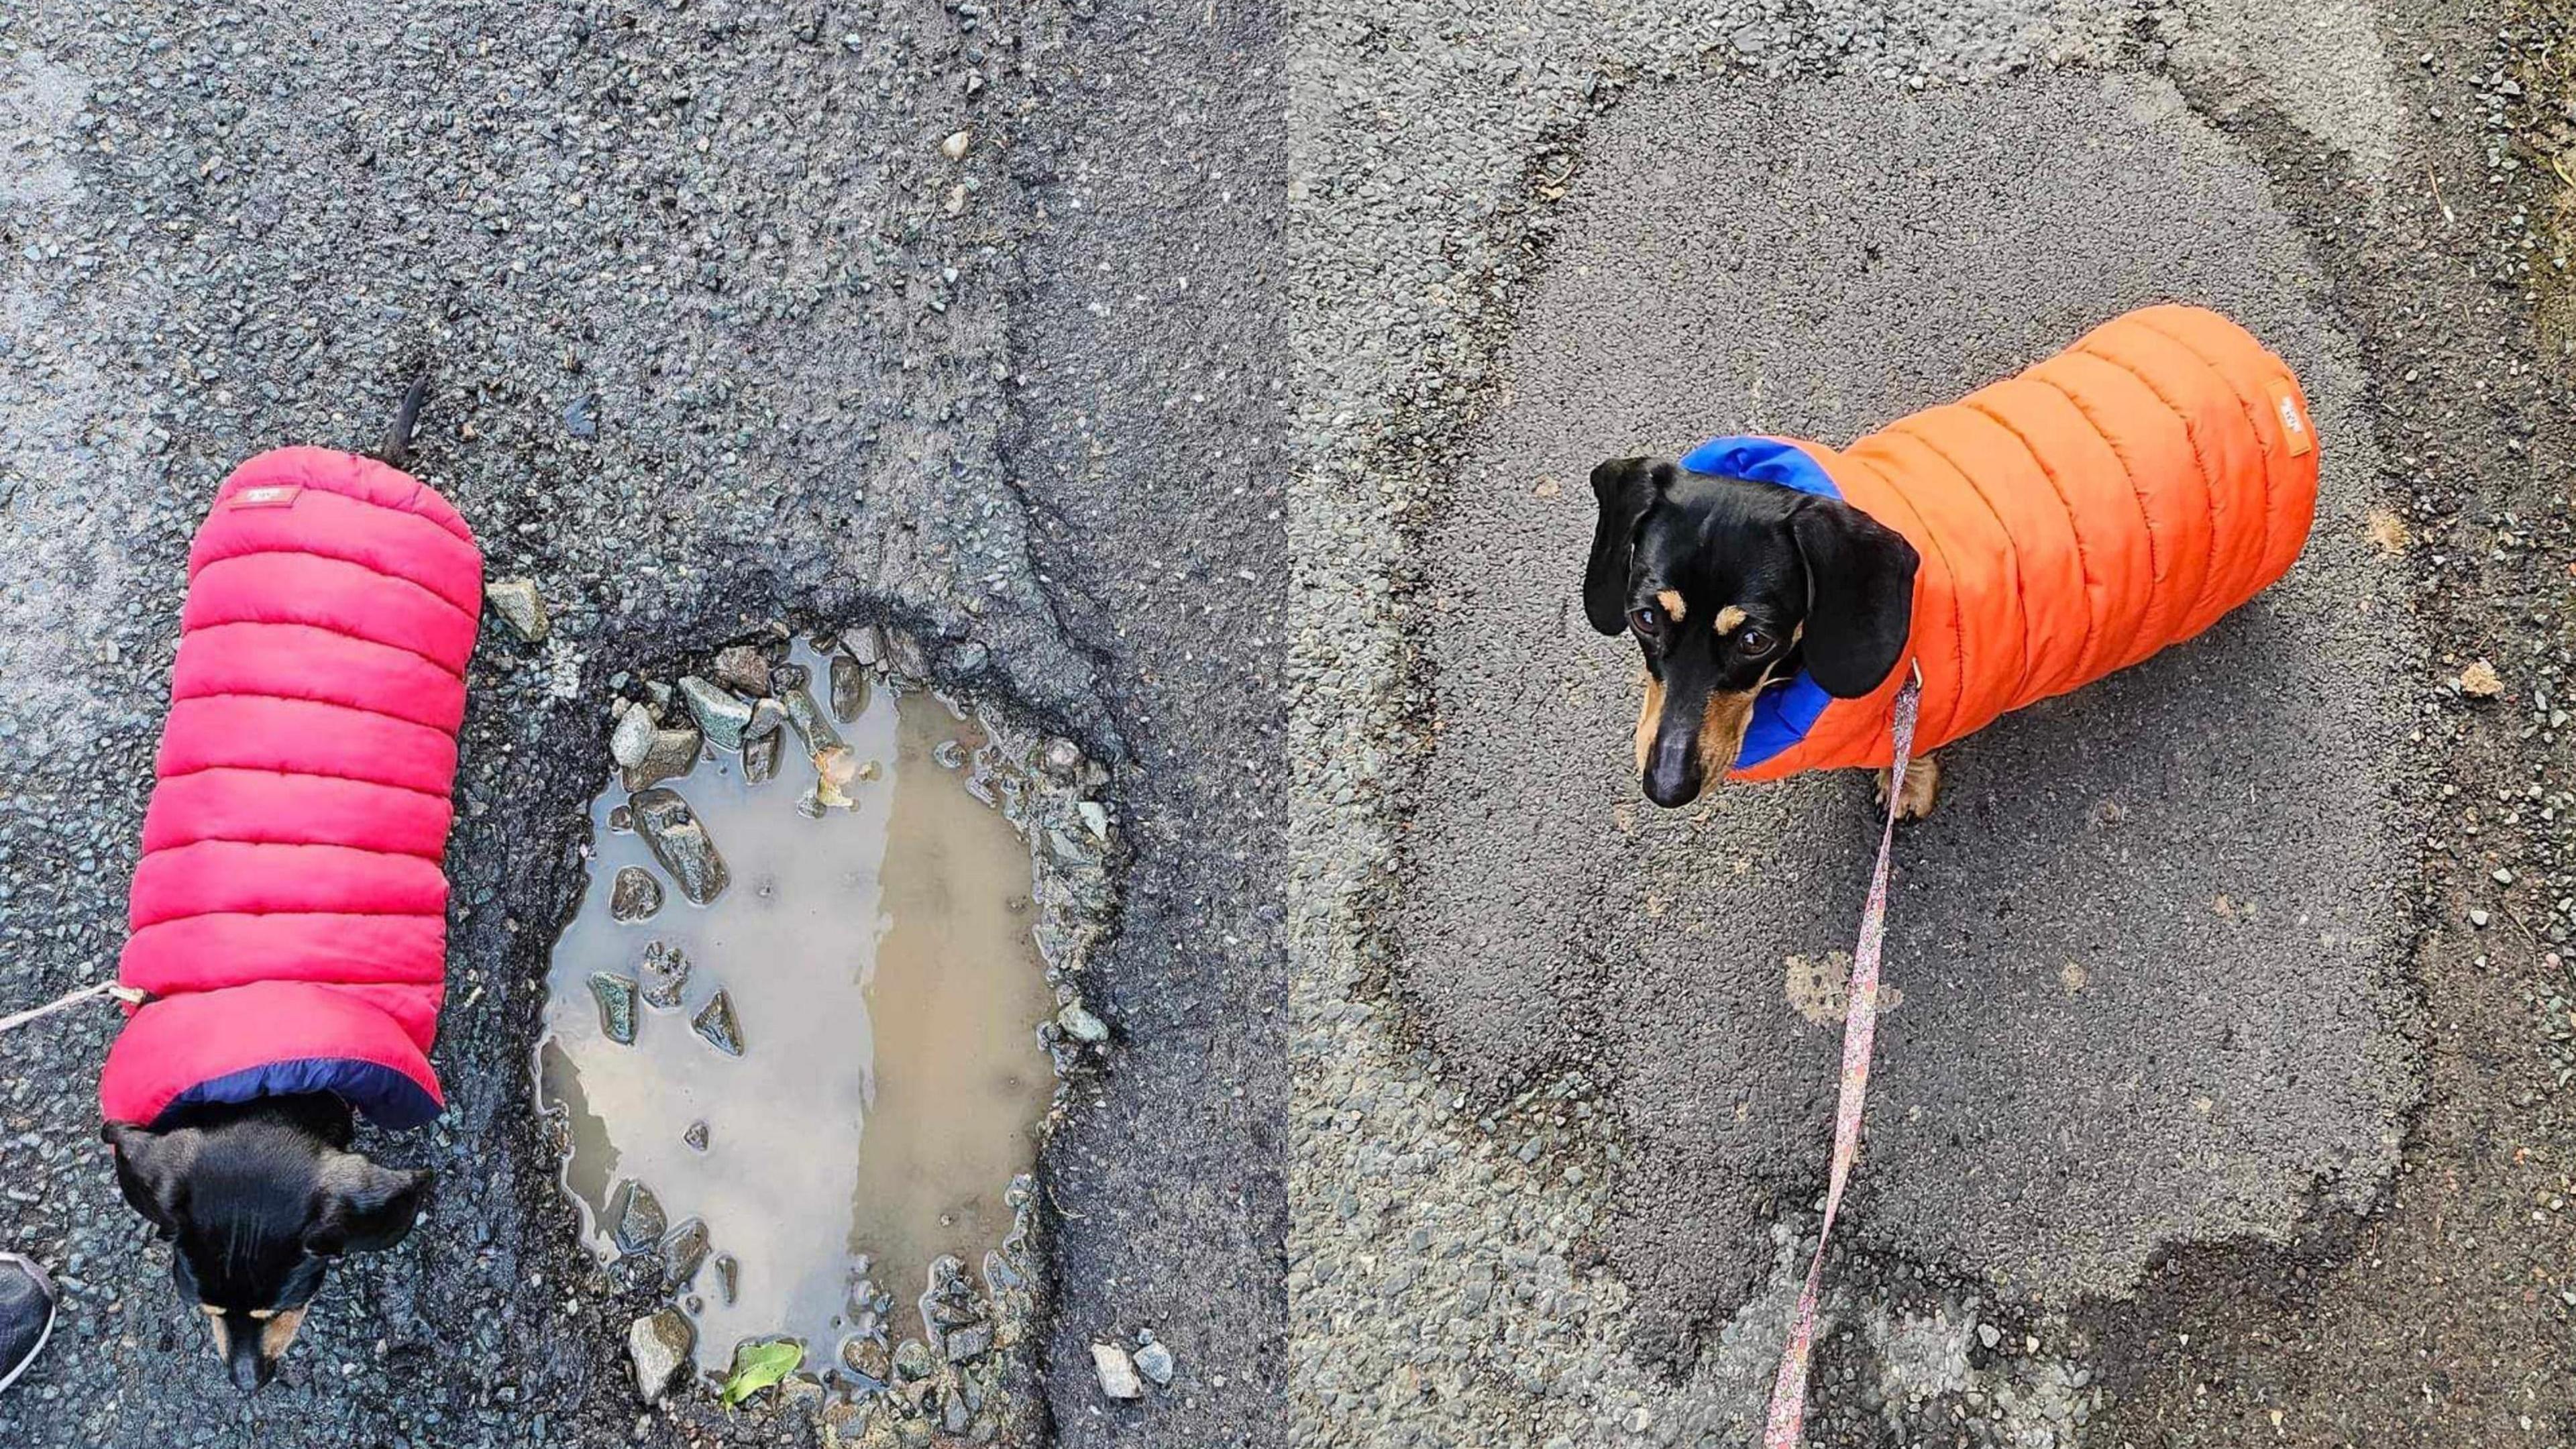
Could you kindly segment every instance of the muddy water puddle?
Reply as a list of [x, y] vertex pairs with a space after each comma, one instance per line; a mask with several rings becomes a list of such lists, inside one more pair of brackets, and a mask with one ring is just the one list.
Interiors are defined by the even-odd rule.
[[[786, 662], [810, 674], [810, 689], [774, 713], [747, 687], [716, 704], [705, 736], [731, 738], [730, 710], [762, 704], [749, 730], [775, 736], [734, 751], [708, 746], [692, 769], [633, 792], [614, 779], [592, 808], [595, 853], [583, 902], [555, 948], [536, 1070], [589, 1246], [604, 1259], [656, 1252], [670, 1296], [694, 1319], [698, 1368], [721, 1373], [742, 1340], [800, 1338], [809, 1371], [867, 1388], [907, 1337], [931, 1342], [979, 1317], [972, 1281], [1008, 1267], [986, 1257], [1012, 1236], [1057, 1075], [1037, 1030], [1059, 1007], [1033, 942], [1031, 847], [997, 807], [1021, 782], [991, 765], [984, 728], [933, 694], [893, 688], [799, 642]], [[973, 1276], [944, 1264], [945, 1303], [921, 1301], [935, 1263], [952, 1254]], [[661, 725], [696, 723], [686, 694], [661, 708]]]

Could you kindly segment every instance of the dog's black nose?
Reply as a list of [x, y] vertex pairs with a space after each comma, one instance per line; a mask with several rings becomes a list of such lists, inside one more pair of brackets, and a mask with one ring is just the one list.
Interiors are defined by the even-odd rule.
[[1675, 760], [1669, 752], [1659, 752], [1645, 773], [1642, 783], [1643, 790], [1649, 800], [1663, 808], [1679, 808], [1690, 804], [1698, 798], [1701, 788], [1700, 774], [1695, 754]]
[[264, 1358], [254, 1349], [250, 1351], [236, 1351], [230, 1357], [228, 1365], [231, 1379], [239, 1391], [246, 1395], [258, 1392], [275, 1374], [275, 1361]]
[[1679, 709], [1669, 698], [1644, 765], [1642, 787], [1649, 800], [1663, 808], [1677, 808], [1691, 804], [1702, 793], [1703, 777], [1698, 723], [1701, 710], [1697, 703], [1684, 701]]

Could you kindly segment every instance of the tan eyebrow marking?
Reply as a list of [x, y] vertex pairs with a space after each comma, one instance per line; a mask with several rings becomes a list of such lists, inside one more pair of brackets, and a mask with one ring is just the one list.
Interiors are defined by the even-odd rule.
[[296, 1338], [306, 1310], [300, 1308], [291, 1310], [277, 1310], [274, 1317], [267, 1319], [261, 1333], [260, 1344], [263, 1357], [274, 1359], [282, 1355]]
[[1747, 621], [1748, 615], [1742, 608], [1732, 605], [1721, 607], [1713, 623], [1714, 631], [1721, 636], [1728, 635]]
[[1677, 590], [1666, 589], [1658, 592], [1655, 596], [1657, 602], [1674, 622], [1682, 622], [1686, 616], [1686, 603]]

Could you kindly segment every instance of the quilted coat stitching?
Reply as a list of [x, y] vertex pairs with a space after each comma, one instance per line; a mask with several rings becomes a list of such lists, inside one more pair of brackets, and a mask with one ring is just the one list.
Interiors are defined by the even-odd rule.
[[[172, 703], [236, 699], [269, 700], [347, 711], [426, 732], [453, 746], [454, 732], [413, 718], [368, 706], [328, 698], [309, 692], [287, 692], [280, 690], [201, 690], [175, 696]], [[364, 783], [396, 785], [396, 782], [369, 777]]]
[[332, 780], [364, 785], [445, 801], [452, 799], [452, 793], [427, 790], [412, 786], [363, 776], [308, 769], [288, 769], [253, 765], [210, 763], [158, 776], [161, 781], [182, 779], [219, 770]]
[[1960, 405], [1993, 422], [2017, 441], [2050, 486], [2066, 519], [2072, 544], [2088, 588], [2087, 606], [2083, 611], [2084, 628], [2076, 655], [2079, 662], [2090, 660], [2099, 624], [2099, 609], [2094, 606], [2094, 596], [2109, 586], [2086, 544], [2075, 506], [2053, 466], [2017, 425], [1998, 411], [1971, 396]]
[[[2087, 344], [2083, 349], [2085, 354], [2111, 364], [2132, 377], [2177, 419], [2189, 444], [2203, 485], [2205, 508], [2213, 540], [2222, 532], [2218, 499], [2225, 482], [2212, 470], [2205, 448], [2186, 410], [2144, 372]], [[2197, 619], [2217, 593], [2221, 580], [2214, 559], [2212, 567], [2204, 576], [2199, 592], [2182, 614], [2183, 620]]]
[[2265, 429], [2265, 420], [2252, 401], [2236, 388], [2233, 373], [2180, 332], [2160, 325], [2161, 319], [2150, 313], [2141, 313], [2136, 319], [2143, 327], [2164, 337], [2195, 357], [2214, 375], [2224, 382], [2244, 413], [2254, 440], [2265, 464], [2261, 478], [2261, 507], [2259, 511], [2262, 529], [2259, 559], [2268, 560], [2272, 554], [2274, 513], [2278, 503], [2278, 491], [2273, 475], [2274, 447]]
[[[172, 703], [233, 698], [250, 698], [288, 700], [299, 703], [334, 706], [447, 734], [448, 727], [432, 721], [310, 692], [290, 692], [274, 689], [258, 690], [195, 688], [173, 687]], [[302, 626], [271, 625], [262, 627], [278, 628]]]
[[[330, 560], [366, 570], [386, 578], [406, 582], [429, 593], [461, 614], [478, 615], [480, 611], [444, 590], [435, 582], [387, 567], [363, 550], [353, 546], [316, 546], [276, 547], [266, 542], [250, 541], [203, 549], [190, 559], [192, 569], [201, 569], [222, 563], [277, 554], [288, 554]], [[409, 519], [427, 526], [435, 526], [419, 516], [348, 499], [372, 514], [389, 519]], [[439, 531], [447, 547], [456, 547], [451, 537]]]
[[2028, 685], [2031, 672], [2030, 638], [2033, 607], [2029, 594], [2029, 573], [2023, 568], [2018, 539], [2004, 514], [1994, 504], [1972, 472], [1920, 430], [1903, 420], [1886, 431], [1905, 435], [1942, 460], [1986, 510], [2004, 541], [2004, 552], [2013, 585], [2015, 607], [2020, 611], [2021, 627], [2015, 631], [2019, 648], [2019, 665], [2009, 699], [2019, 699]]
[[378, 638], [329, 624], [301, 618], [247, 617], [243, 618], [199, 621], [188, 631], [241, 626], [310, 628], [351, 640], [395, 650], [421, 660], [462, 684], [465, 678], [463, 671], [430, 654], [395, 641]]
[[443, 851], [351, 846], [341, 842], [308, 840], [284, 835], [253, 837], [222, 835], [197, 835], [184, 840], [146, 850], [146, 856], [161, 854], [199, 844], [212, 844], [246, 846], [331, 847], [438, 862], [443, 861]]
[[[1953, 589], [1948, 596], [1948, 629], [1958, 658], [1964, 662], [1969, 656], [1966, 624], [1961, 614], [1957, 592]], [[1926, 519], [1921, 526], [1925, 540], [1933, 550], [1938, 567], [1945, 576], [1954, 576], [1945, 545]], [[1966, 697], [1964, 689], [1954, 689], [1944, 709], [1944, 732], [1954, 723]], [[1849, 460], [1873, 474], [1883, 489], [1901, 496], [1901, 492], [1883, 472], [1864, 460], [1854, 458]]]
[[2148, 551], [2150, 587], [2162, 587], [2170, 577], [2171, 541], [2161, 539], [2145, 489], [2141, 487], [2135, 466], [2108, 431], [2104, 429], [2097, 414], [2070, 389], [2053, 378], [2035, 372], [2029, 375], [2036, 381], [2060, 393], [2087, 421], [2119, 462], [2139, 519], [2140, 529]]
[[443, 608], [470, 619], [477, 618], [438, 590], [408, 576], [378, 568], [365, 560], [338, 552], [311, 548], [259, 548], [205, 558], [198, 564], [196, 572], [201, 573], [218, 565], [231, 564], [271, 557], [311, 558], [349, 566], [363, 571], [379, 579], [414, 590]]

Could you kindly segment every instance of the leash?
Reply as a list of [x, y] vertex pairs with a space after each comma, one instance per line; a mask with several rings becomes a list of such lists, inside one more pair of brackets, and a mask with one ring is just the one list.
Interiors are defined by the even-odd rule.
[[149, 998], [147, 992], [112, 981], [106, 981], [76, 990], [48, 1004], [17, 1013], [0, 1019], [0, 1033], [4, 1033], [31, 1022], [64, 1010], [85, 1000], [104, 995], [128, 1005], [139, 1005]]
[[1893, 759], [1886, 819], [1854, 951], [1841, 1062], [1841, 1078], [1828, 1187], [1817, 1249], [1798, 1302], [1769, 1407], [1763, 1449], [1797, 1449], [1802, 1439], [1810, 1357], [1816, 1330], [1820, 1286], [1830, 1234], [1858, 1150], [1876, 1025], [1880, 960], [1892, 838], [1917, 723], [1921, 678], [1919, 664], [1895, 698], [1892, 728]]

